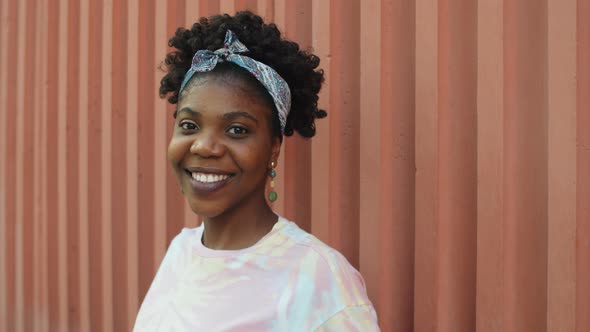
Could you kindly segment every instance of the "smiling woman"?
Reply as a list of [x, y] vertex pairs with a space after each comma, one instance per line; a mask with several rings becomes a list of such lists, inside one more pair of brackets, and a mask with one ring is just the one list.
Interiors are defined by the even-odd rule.
[[[270, 134], [272, 109], [258, 97], [247, 92], [245, 83], [239, 81], [231, 82], [213, 73], [204, 77], [194, 77], [178, 102], [179, 111], [176, 118], [174, 133], [169, 145], [168, 156], [182, 190], [193, 211], [205, 218], [219, 220], [228, 220], [224, 222], [215, 222], [205, 234], [206, 242], [217, 230], [217, 225], [223, 225], [220, 236], [225, 232], [226, 227], [243, 228], [240, 234], [248, 234], [248, 221], [229, 225], [232, 221], [226, 217], [226, 211], [233, 210], [231, 214], [244, 215], [243, 207], [254, 207], [256, 213], [266, 210], [266, 215], [272, 217], [272, 213], [264, 201], [264, 194], [267, 170], [272, 160], [277, 160], [280, 147], [280, 140]], [[259, 238], [259, 234], [250, 234], [251, 239], [244, 238], [253, 244]], [[228, 239], [230, 247], [234, 242]]]
[[[326, 117], [326, 112], [317, 108], [318, 95], [323, 79], [323, 72], [317, 69], [320, 61], [316, 56], [300, 50], [298, 44], [283, 39], [275, 24], [265, 24], [261, 18], [249, 12], [241, 12], [233, 16], [226, 15], [203, 18], [190, 29], [178, 29], [168, 45], [177, 49], [166, 56], [167, 73], [161, 81], [160, 94], [176, 106], [174, 128], [168, 149], [168, 158], [180, 188], [192, 210], [203, 218], [202, 226], [193, 229], [185, 228], [172, 242], [140, 309], [135, 326], [136, 331], [378, 331], [376, 312], [367, 296], [363, 279], [341, 254], [272, 210], [264, 196], [268, 178], [272, 186], [283, 137], [297, 132], [307, 139], [315, 135], [315, 119]], [[268, 200], [276, 200], [276, 193], [272, 190]]]

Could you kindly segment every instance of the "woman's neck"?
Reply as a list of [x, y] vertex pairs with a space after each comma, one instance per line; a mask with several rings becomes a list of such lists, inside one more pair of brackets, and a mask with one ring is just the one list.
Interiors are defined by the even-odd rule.
[[207, 248], [217, 250], [237, 250], [249, 247], [256, 243], [269, 232], [277, 221], [277, 216], [268, 205], [263, 196], [254, 202], [244, 202], [238, 206], [226, 211], [222, 214], [211, 218], [204, 218], [205, 228], [202, 239], [203, 243]]

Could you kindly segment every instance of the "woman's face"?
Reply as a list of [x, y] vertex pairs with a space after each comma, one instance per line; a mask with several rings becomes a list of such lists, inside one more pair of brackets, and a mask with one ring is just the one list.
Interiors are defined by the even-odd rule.
[[277, 160], [280, 148], [280, 139], [271, 135], [271, 110], [263, 100], [238, 80], [232, 80], [212, 75], [201, 77], [195, 77], [196, 82], [191, 82], [179, 99], [173, 133], [168, 149], [168, 157], [182, 191], [193, 211], [202, 216], [211, 218], [244, 204], [264, 201], [265, 184], [271, 162]]

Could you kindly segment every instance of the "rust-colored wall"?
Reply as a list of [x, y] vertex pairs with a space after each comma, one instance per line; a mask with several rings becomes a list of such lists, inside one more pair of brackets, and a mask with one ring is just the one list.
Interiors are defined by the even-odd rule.
[[295, 137], [286, 140], [279, 165], [277, 210], [343, 252], [365, 277], [370, 297], [377, 308], [383, 331], [491, 332], [590, 331], [590, 3], [586, 0], [320, 0], [126, 0], [0, 0], [0, 331], [129, 331], [139, 306], [171, 238], [184, 226], [195, 226], [199, 222], [182, 200], [165, 158], [173, 110], [157, 97], [158, 65], [167, 51], [167, 39], [177, 26], [188, 25], [200, 16], [248, 8], [277, 23], [287, 36], [315, 49], [328, 76], [319, 102], [330, 114], [318, 124], [318, 136], [310, 141]]

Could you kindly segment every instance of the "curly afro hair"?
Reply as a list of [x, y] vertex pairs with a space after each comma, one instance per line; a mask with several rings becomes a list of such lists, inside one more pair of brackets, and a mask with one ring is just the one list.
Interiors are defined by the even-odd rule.
[[[324, 79], [323, 70], [317, 69], [320, 61], [318, 57], [310, 53], [300, 49], [297, 43], [283, 39], [279, 30], [274, 24], [265, 24], [262, 18], [248, 11], [242, 11], [233, 16], [227, 14], [214, 16], [207, 18], [203, 17], [189, 29], [179, 28], [169, 40], [169, 46], [177, 49], [167, 54], [165, 61], [166, 75], [162, 78], [159, 91], [160, 97], [165, 98], [172, 104], [177, 104], [179, 97], [180, 87], [186, 73], [191, 65], [192, 58], [197, 50], [206, 49], [213, 51], [223, 47], [225, 35], [228, 29], [233, 31], [239, 39], [249, 50], [245, 55], [271, 67], [287, 82], [291, 91], [291, 109], [287, 119], [284, 135], [291, 136], [295, 130], [303, 137], [313, 137], [315, 133], [315, 119], [327, 117], [326, 111], [318, 109], [318, 94]], [[263, 91], [273, 110], [273, 135], [281, 136], [277, 112], [269, 93], [264, 88], [252, 75], [248, 74], [252, 78], [248, 79], [259, 91]], [[243, 79], [245, 70], [234, 64], [229, 64], [230, 70], [225, 66], [217, 66], [211, 73], [217, 72]]]

